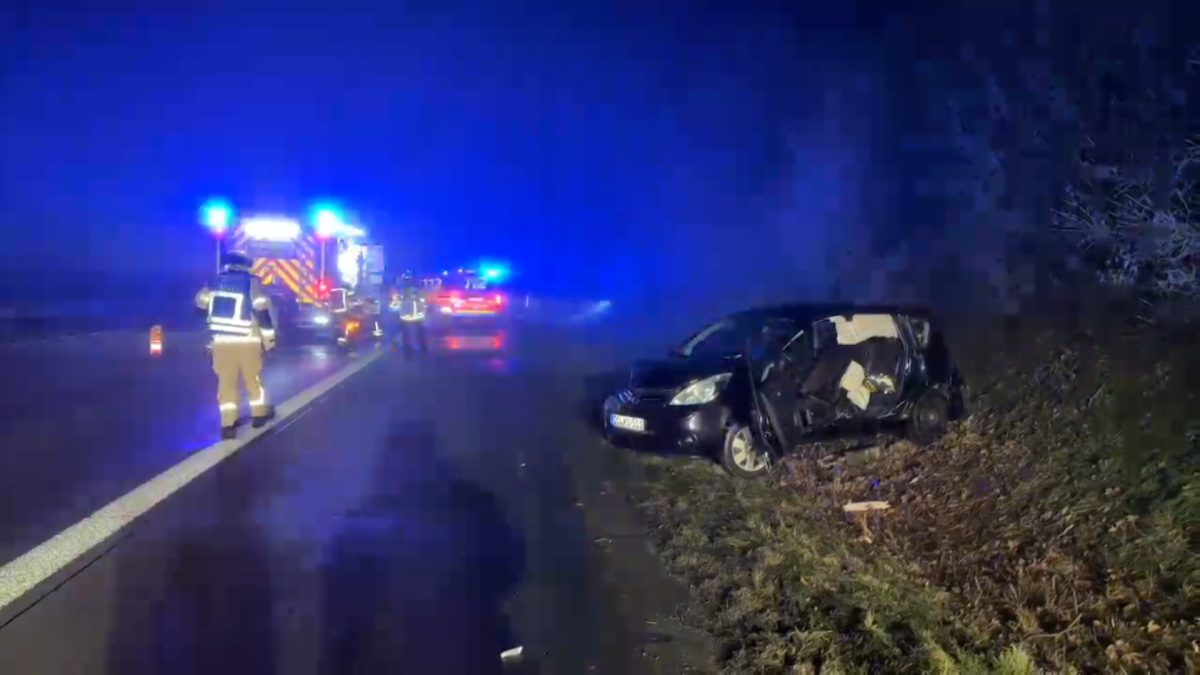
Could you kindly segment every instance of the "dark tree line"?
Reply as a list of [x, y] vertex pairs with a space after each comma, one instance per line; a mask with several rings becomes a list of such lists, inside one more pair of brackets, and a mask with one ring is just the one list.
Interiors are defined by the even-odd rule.
[[1127, 287], [1147, 296], [1196, 296], [1200, 290], [1196, 267], [1200, 233], [1196, 183], [1200, 153], [1200, 56], [1187, 17], [1198, 14], [1184, 3], [1073, 2], [1069, 0], [1037, 0], [1026, 2], [928, 3], [921, 9], [886, 16], [871, 28], [886, 93], [887, 116], [873, 159], [882, 177], [873, 193], [871, 247], [846, 254], [840, 279], [851, 277], [850, 294], [950, 304], [985, 302], [1014, 310], [1027, 300], [1094, 281]]

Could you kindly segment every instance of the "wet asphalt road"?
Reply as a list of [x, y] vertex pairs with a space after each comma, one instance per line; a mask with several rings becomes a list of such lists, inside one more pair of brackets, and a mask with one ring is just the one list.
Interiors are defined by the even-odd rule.
[[[219, 424], [215, 395], [215, 383], [202, 334], [166, 334], [164, 354], [151, 358], [146, 333], [104, 333], [0, 346], [0, 371], [8, 385], [0, 388], [0, 536], [0, 566], [194, 452], [215, 442]], [[264, 383], [273, 400], [286, 399], [345, 365], [347, 359], [335, 349], [313, 345], [282, 348], [269, 359]]]
[[[139, 520], [106, 553], [0, 630], [0, 673], [501, 673], [500, 651], [523, 645], [525, 669], [509, 672], [584, 673], [668, 672], [646, 662], [643, 633], [644, 607], [616, 582], [585, 521], [583, 504], [596, 490], [578, 472], [605, 451], [580, 419], [581, 381], [597, 368], [595, 349], [560, 333], [525, 327], [497, 336], [464, 335], [465, 341], [435, 340], [429, 356], [408, 360], [398, 353], [388, 353], [267, 434], [194, 481]], [[206, 422], [188, 426], [186, 412], [175, 412], [175, 445], [137, 436], [102, 443], [129, 471], [118, 472], [134, 484], [155, 472], [146, 459], [166, 445], [176, 458], [206, 433]], [[321, 361], [308, 352], [275, 389], [298, 388], [340, 362], [340, 356]], [[85, 466], [77, 468], [75, 484], [104, 492]], [[21, 505], [20, 497], [7, 495], [6, 510]], [[4, 520], [19, 524], [23, 516], [5, 510]], [[276, 379], [286, 363], [270, 364]], [[211, 381], [197, 400], [210, 398]]]

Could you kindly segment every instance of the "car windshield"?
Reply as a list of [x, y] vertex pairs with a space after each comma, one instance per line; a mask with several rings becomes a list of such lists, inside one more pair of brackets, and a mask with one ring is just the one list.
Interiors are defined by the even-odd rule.
[[756, 356], [768, 351], [777, 350], [799, 331], [795, 321], [787, 317], [746, 314], [726, 318], [707, 326], [683, 342], [674, 352], [679, 356], [691, 358], [732, 357], [744, 353], [748, 346]]

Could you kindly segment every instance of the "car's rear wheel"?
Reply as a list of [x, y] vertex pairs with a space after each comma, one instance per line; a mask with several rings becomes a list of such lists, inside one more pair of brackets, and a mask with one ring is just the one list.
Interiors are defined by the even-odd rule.
[[720, 461], [723, 468], [733, 476], [741, 478], [758, 478], [770, 472], [772, 468], [771, 455], [767, 448], [755, 438], [750, 427], [737, 424], [733, 424], [727, 429]]
[[917, 401], [911, 413], [908, 423], [908, 435], [910, 439], [919, 445], [928, 445], [934, 443], [946, 433], [950, 415], [950, 402], [942, 392], [937, 390], [928, 390]]

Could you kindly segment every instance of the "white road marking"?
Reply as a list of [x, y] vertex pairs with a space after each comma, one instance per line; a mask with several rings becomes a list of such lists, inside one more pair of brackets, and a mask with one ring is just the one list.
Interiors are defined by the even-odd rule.
[[[304, 410], [298, 414], [285, 421], [282, 425], [276, 425], [275, 429], [275, 433], [279, 433], [285, 430], [310, 413], [314, 409], [311, 407]], [[316, 402], [317, 406], [327, 399], [327, 397], [322, 397]]]
[[381, 356], [384, 352], [378, 351], [348, 365], [276, 407], [277, 419], [275, 424], [256, 429], [234, 440], [218, 442], [192, 455], [0, 568], [0, 612], [67, 566], [94, 549], [181, 488], [262, 435], [278, 428], [278, 423], [291, 417]]

